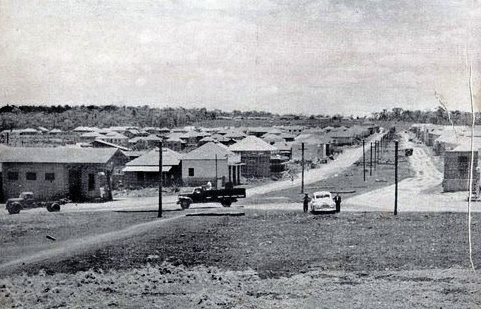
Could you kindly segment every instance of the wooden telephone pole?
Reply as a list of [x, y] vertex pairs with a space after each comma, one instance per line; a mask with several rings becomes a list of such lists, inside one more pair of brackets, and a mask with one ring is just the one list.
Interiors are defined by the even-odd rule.
[[395, 144], [395, 190], [394, 209], [394, 215], [397, 215], [398, 209], [398, 142], [396, 139]]
[[302, 164], [301, 181], [301, 193], [304, 193], [304, 177], [305, 163], [305, 159], [304, 155], [305, 147], [304, 143], [301, 144], [302, 158]]
[[365, 182], [366, 180], [366, 166], [365, 149], [365, 140], [363, 140], [363, 178]]
[[372, 176], [373, 159], [373, 145], [371, 141], [370, 146], [370, 176]]
[[163, 150], [162, 152], [163, 145], [162, 140], [159, 144], [159, 191], [158, 210], [158, 218], [161, 218], [162, 216], [162, 197], [163, 179], [162, 175], [163, 155]]

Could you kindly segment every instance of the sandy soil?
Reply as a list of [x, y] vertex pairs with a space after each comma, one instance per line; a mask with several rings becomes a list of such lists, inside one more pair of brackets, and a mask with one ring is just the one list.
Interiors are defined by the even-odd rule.
[[[37, 264], [25, 269], [29, 274], [17, 274], [0, 279], [0, 307], [43, 308], [61, 307], [74, 308], [102, 308], [106, 307], [131, 308], [290, 308], [294, 307], [307, 308], [332, 307], [337, 308], [434, 308], [475, 308], [481, 305], [481, 278], [467, 270], [466, 237], [459, 223], [465, 220], [464, 214], [420, 213], [401, 214], [396, 218], [388, 214], [354, 212], [331, 216], [306, 215], [301, 212], [271, 211], [249, 211], [246, 217], [226, 218], [211, 217], [207, 218], [185, 217], [158, 228], [156, 234], [149, 231], [64, 260]], [[475, 228], [475, 248], [479, 248], [480, 230]], [[481, 262], [480, 251], [475, 250], [475, 265]], [[475, 215], [474, 222], [477, 228], [481, 218]]]
[[[247, 210], [245, 217], [183, 217], [155, 227], [155, 233], [151, 229], [96, 247], [88, 247], [67, 258], [60, 256], [55, 259], [45, 260], [23, 266], [21, 270], [36, 274], [41, 267], [49, 274], [59, 272], [73, 273], [90, 269], [130, 269], [149, 263], [171, 262], [175, 265], [197, 266], [202, 265], [235, 270], [255, 269], [261, 277], [290, 276], [315, 269], [355, 271], [412, 270], [431, 268], [469, 267], [467, 256], [467, 235], [465, 231], [465, 215], [461, 213], [400, 213], [396, 218], [389, 213], [369, 212], [348, 212], [335, 215], [318, 215], [304, 214], [300, 209], [296, 211], [272, 210]], [[476, 213], [473, 217], [473, 242], [475, 264], [481, 263], [481, 232], [479, 224], [480, 215]], [[151, 254], [158, 257], [154, 260], [150, 259]]]
[[0, 281], [0, 307], [5, 308], [368, 308], [477, 308], [481, 306], [481, 278], [469, 271], [460, 269], [443, 269], [411, 271], [351, 272], [311, 271], [290, 277], [274, 278], [260, 278], [254, 270], [234, 271], [226, 271], [211, 267], [174, 267], [168, 264], [157, 266], [147, 266], [126, 271], [113, 271], [105, 273], [98, 271], [79, 272], [74, 275], [58, 274], [51, 276], [40, 275], [32, 276], [20, 275]]

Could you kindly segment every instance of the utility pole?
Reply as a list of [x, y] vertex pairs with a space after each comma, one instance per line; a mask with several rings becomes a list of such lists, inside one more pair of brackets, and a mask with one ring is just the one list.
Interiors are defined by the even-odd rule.
[[395, 144], [395, 191], [394, 210], [394, 215], [397, 215], [398, 201], [398, 142], [396, 139]]
[[304, 143], [301, 144], [302, 156], [302, 165], [301, 182], [301, 193], [304, 193], [304, 177], [305, 163], [305, 159], [304, 155], [305, 147]]
[[374, 144], [374, 169], [376, 169], [377, 159], [377, 141], [375, 141]]
[[218, 169], [217, 154], [215, 154], [215, 189], [218, 189]]
[[373, 145], [371, 141], [370, 146], [370, 176], [372, 176], [372, 172], [373, 158]]
[[158, 210], [158, 218], [161, 218], [162, 216], [162, 195], [163, 179], [162, 175], [163, 157], [163, 151], [162, 153], [163, 144], [161, 140], [159, 143], [159, 191]]
[[377, 162], [379, 165], [381, 153], [381, 143], [382, 142], [378, 141], [378, 151]]
[[365, 140], [363, 140], [363, 178], [365, 182], [366, 180], [366, 167], [365, 150]]

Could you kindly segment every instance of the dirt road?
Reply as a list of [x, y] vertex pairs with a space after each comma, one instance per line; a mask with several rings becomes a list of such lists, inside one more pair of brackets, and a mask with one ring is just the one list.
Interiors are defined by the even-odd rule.
[[[399, 182], [398, 193], [398, 211], [420, 211], [424, 212], [435, 211], [449, 211], [462, 212], [467, 211], [467, 201], [466, 203], [467, 192], [442, 193], [441, 183], [443, 179], [443, 175], [435, 166], [430, 155], [423, 146], [408, 141], [409, 136], [404, 133], [403, 138], [400, 142], [400, 148], [413, 148], [413, 155], [409, 159], [410, 164], [416, 176]], [[395, 187], [392, 185], [350, 198], [344, 201], [343, 210], [350, 211], [392, 211], [394, 206], [394, 193]], [[475, 202], [473, 205], [473, 211], [481, 211], [481, 203]]]
[[[328, 164], [324, 165], [319, 168], [310, 170], [305, 173], [304, 181], [305, 185], [317, 182], [327, 178], [337, 173], [340, 173], [349, 167], [362, 157], [362, 147], [356, 147], [354, 148], [350, 148], [344, 149], [343, 153], [338, 156], [334, 161], [330, 161]], [[274, 191], [278, 191], [296, 186], [301, 186], [301, 178], [299, 174], [298, 177], [294, 181], [286, 180], [271, 183], [248, 189], [247, 193], [249, 197], [262, 194]], [[379, 133], [372, 136], [368, 141], [369, 142], [380, 140], [384, 133]]]

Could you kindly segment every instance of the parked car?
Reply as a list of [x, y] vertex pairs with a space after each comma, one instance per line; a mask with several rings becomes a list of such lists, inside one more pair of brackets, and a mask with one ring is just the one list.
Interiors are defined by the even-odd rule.
[[18, 198], [11, 198], [7, 200], [6, 204], [6, 208], [9, 214], [18, 214], [21, 210], [25, 209], [41, 207], [45, 207], [49, 212], [56, 212], [60, 211], [60, 206], [69, 202], [69, 199], [61, 199], [54, 201], [39, 201], [35, 200], [33, 192], [22, 192]]
[[314, 192], [312, 198], [310, 202], [310, 206], [311, 212], [316, 213], [335, 213], [336, 209], [336, 207], [331, 193], [327, 191], [321, 191], [317, 192]]

